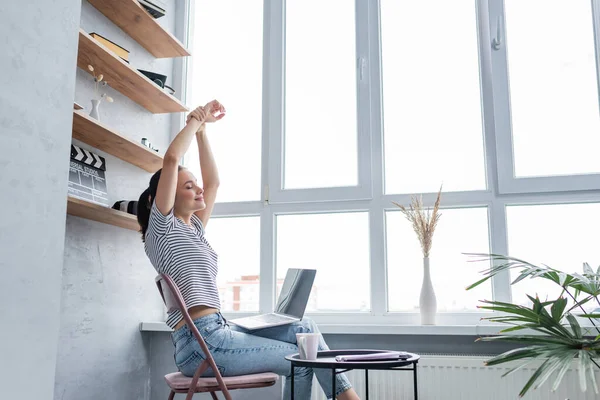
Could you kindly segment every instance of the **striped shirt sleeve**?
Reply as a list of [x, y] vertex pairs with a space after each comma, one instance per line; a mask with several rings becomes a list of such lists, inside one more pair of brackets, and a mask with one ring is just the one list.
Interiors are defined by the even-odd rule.
[[192, 214], [191, 221], [192, 223], [199, 232], [203, 235], [205, 233], [203, 224], [201, 220], [196, 214]]
[[157, 207], [155, 200], [152, 205], [149, 219], [148, 230], [149, 231], [160, 236], [165, 234], [169, 232], [173, 227], [175, 222], [174, 211], [173, 207], [167, 215], [163, 215]]

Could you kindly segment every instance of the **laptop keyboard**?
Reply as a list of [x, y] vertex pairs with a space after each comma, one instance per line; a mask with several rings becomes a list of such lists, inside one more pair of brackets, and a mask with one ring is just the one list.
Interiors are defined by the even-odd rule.
[[291, 320], [291, 318], [275, 314], [263, 314], [265, 315], [260, 315], [252, 318], [254, 319], [254, 320], [266, 323], [272, 323]]

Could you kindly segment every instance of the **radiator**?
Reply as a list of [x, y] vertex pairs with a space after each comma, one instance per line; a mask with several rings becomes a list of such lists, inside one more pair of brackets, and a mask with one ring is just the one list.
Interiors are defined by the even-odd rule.
[[[488, 367], [483, 364], [488, 357], [470, 356], [422, 356], [418, 366], [418, 400], [518, 400], [520, 391], [534, 371], [534, 367], [521, 369], [506, 377], [500, 377], [509, 369], [509, 365]], [[412, 371], [369, 371], [369, 400], [414, 400]], [[595, 394], [590, 381], [586, 392], [581, 392], [577, 370], [573, 369], [566, 374], [557, 390], [551, 392], [554, 375], [537, 390], [532, 389], [521, 399], [528, 400], [599, 400], [600, 396]], [[365, 373], [362, 369], [345, 372], [361, 399], [365, 400]], [[316, 379], [313, 385], [311, 400], [325, 400], [325, 397]], [[600, 372], [595, 376], [600, 385]]]

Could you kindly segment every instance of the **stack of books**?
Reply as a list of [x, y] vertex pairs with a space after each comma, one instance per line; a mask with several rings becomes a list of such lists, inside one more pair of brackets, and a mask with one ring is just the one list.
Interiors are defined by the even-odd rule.
[[160, 1], [156, 0], [138, 0], [141, 6], [145, 8], [147, 12], [151, 15], [156, 19], [161, 17], [166, 14], [165, 6]]

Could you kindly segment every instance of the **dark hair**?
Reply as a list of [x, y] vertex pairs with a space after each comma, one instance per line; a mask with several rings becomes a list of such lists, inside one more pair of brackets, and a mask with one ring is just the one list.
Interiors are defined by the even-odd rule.
[[[142, 241], [145, 241], [145, 235], [148, 227], [151, 207], [155, 199], [159, 181], [161, 175], [162, 169], [160, 169], [152, 176], [149, 183], [149, 187], [140, 195], [138, 202], [138, 206], [137, 219], [141, 229], [140, 231], [142, 235]], [[178, 171], [184, 168], [178, 165]]]

